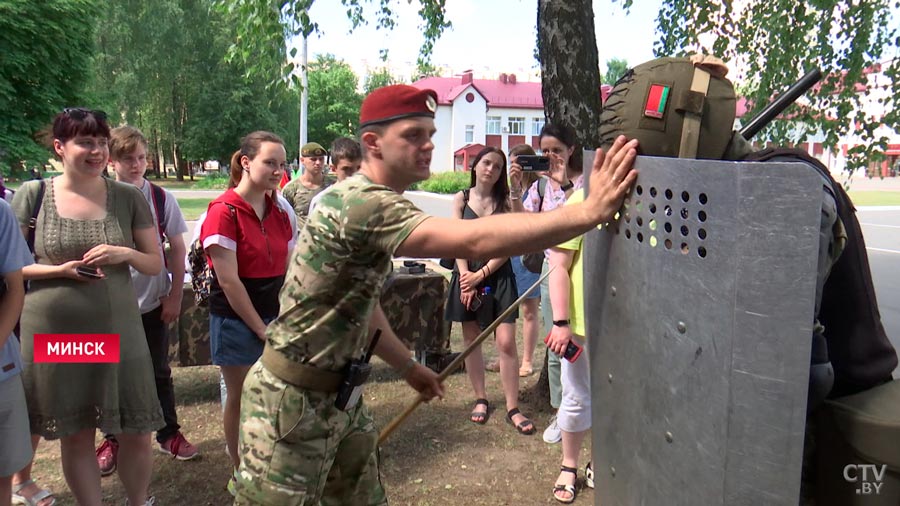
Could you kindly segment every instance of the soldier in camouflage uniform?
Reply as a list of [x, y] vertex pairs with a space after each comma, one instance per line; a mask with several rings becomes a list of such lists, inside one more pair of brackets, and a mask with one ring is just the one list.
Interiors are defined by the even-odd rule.
[[374, 91], [363, 101], [360, 117], [360, 138], [365, 156], [360, 173], [335, 185], [319, 203], [300, 235], [280, 296], [281, 315], [267, 328], [267, 343], [261, 359], [251, 369], [244, 383], [241, 419], [240, 465], [235, 505], [382, 505], [388, 503], [379, 476], [376, 451], [377, 433], [362, 399], [344, 411], [335, 406], [338, 390], [352, 359], [363, 356], [376, 329], [383, 332], [373, 352], [389, 364], [426, 400], [444, 394], [436, 374], [413, 360], [407, 347], [395, 336], [378, 302], [384, 280], [390, 271], [391, 256], [489, 258], [512, 255], [560, 243], [612, 218], [637, 175], [632, 169], [637, 143], [618, 138], [606, 156], [598, 155], [591, 177], [591, 193], [583, 203], [523, 220], [512, 213], [465, 221], [427, 216], [401, 195], [412, 183], [429, 178], [437, 94], [406, 85], [392, 85]]
[[311, 142], [304, 145], [301, 149], [301, 162], [303, 166], [303, 172], [297, 177], [292, 178], [282, 189], [283, 195], [293, 208], [298, 220], [298, 226], [302, 227], [307, 217], [311, 201], [318, 194], [333, 183], [333, 179], [326, 178], [324, 171], [324, 161], [327, 153], [322, 146], [315, 142]]

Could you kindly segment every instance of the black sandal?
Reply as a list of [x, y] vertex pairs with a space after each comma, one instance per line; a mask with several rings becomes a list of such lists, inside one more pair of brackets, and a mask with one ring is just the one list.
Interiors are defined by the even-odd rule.
[[477, 411], [473, 410], [470, 414], [469, 420], [474, 423], [482, 425], [486, 424], [490, 416], [490, 409], [489, 400], [482, 398], [480, 398], [475, 401], [475, 407], [483, 404], [486, 408], [484, 412]]
[[523, 435], [532, 435], [537, 431], [532, 421], [526, 417], [526, 419], [517, 425], [513, 423], [512, 418], [518, 414], [522, 414], [517, 407], [508, 411], [506, 418], [509, 424], [514, 426], [519, 433]]
[[[574, 502], [577, 495], [577, 490], [575, 484], [570, 485], [564, 484], [556, 484], [553, 489], [553, 496], [559, 503], [569, 504]], [[578, 469], [566, 466], [561, 466], [560, 468], [561, 472], [565, 472], [572, 473], [576, 478], [576, 484], [577, 482], [577, 470]], [[559, 492], [567, 492], [572, 496], [568, 499], [562, 499], [556, 494]]]

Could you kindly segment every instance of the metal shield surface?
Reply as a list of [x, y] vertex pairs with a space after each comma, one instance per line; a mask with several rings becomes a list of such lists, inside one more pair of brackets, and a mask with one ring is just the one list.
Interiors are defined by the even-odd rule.
[[[794, 505], [798, 502], [815, 289], [822, 180], [812, 169], [800, 163], [744, 163], [640, 157], [637, 164], [640, 176], [616, 223], [587, 233], [585, 245], [586, 312], [592, 380], [593, 449], [597, 504], [602, 506]], [[592, 163], [593, 153], [586, 153], [585, 167]]]

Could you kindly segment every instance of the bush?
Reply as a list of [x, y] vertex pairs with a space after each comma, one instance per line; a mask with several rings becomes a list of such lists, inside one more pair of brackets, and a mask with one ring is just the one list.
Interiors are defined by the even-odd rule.
[[193, 185], [193, 189], [227, 189], [229, 179], [229, 175], [225, 173], [215, 173], [204, 176], [206, 177], [196, 179]]
[[469, 172], [444, 172], [434, 174], [427, 180], [417, 183], [413, 189], [423, 191], [441, 194], [454, 194], [470, 187], [471, 176]]

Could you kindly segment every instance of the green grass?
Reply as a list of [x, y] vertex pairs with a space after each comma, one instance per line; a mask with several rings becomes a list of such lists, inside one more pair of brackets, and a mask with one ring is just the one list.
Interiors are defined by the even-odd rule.
[[411, 189], [442, 194], [454, 194], [470, 186], [471, 176], [469, 172], [444, 172], [433, 174], [429, 179], [419, 182]]
[[209, 198], [178, 198], [177, 200], [185, 219], [189, 221], [198, 219], [201, 214], [206, 211], [209, 203], [213, 199]]
[[853, 202], [857, 206], [887, 206], [900, 205], [900, 192], [896, 191], [850, 191], [849, 194]]

